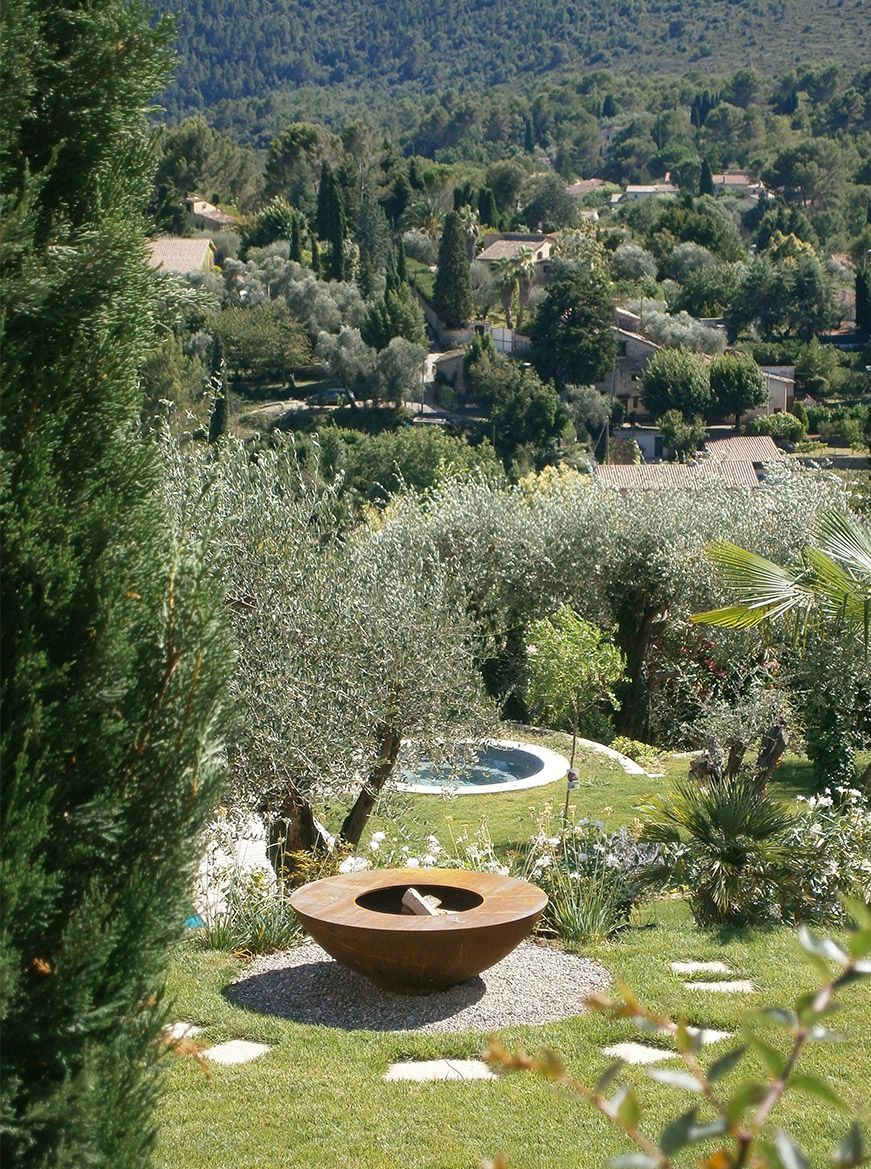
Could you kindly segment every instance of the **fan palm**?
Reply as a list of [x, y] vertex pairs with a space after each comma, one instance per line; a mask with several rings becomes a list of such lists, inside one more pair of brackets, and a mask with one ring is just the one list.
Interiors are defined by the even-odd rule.
[[514, 258], [510, 256], [501, 256], [496, 262], [494, 272], [495, 280], [499, 289], [508, 329], [512, 329], [512, 321], [511, 310], [514, 293], [517, 282], [517, 271]]
[[531, 247], [524, 247], [519, 248], [515, 260], [515, 273], [518, 285], [518, 299], [517, 328], [520, 329], [529, 293], [536, 271], [534, 253]]
[[687, 886], [692, 914], [700, 925], [748, 925], [776, 917], [781, 904], [800, 900], [800, 873], [808, 858], [803, 851], [786, 842], [786, 834], [794, 827], [797, 819], [749, 778], [701, 786], [690, 780], [676, 781], [671, 797], [656, 797], [641, 810], [646, 819], [642, 840], [662, 846], [660, 862], [649, 871], [648, 880]]
[[807, 545], [802, 549], [800, 562], [793, 566], [782, 566], [727, 541], [709, 545], [708, 556], [720, 568], [725, 585], [738, 593], [738, 601], [732, 605], [693, 615], [694, 622], [735, 629], [752, 628], [763, 621], [789, 616], [797, 620], [797, 628], [805, 628], [814, 623], [839, 626], [848, 636], [863, 636], [867, 648], [871, 618], [871, 528], [859, 517], [829, 510], [821, 517], [816, 545]]

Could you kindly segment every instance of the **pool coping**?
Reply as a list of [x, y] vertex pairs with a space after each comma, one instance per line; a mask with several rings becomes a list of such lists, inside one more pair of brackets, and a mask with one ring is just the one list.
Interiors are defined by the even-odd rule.
[[395, 790], [413, 794], [435, 794], [445, 796], [459, 796], [518, 791], [545, 785], [564, 778], [569, 768], [569, 760], [551, 749], [523, 741], [500, 739], [481, 739], [482, 745], [524, 750], [541, 761], [542, 767], [531, 776], [506, 783], [476, 785], [472, 787], [461, 787], [457, 785], [413, 784], [398, 782], [391, 784]]

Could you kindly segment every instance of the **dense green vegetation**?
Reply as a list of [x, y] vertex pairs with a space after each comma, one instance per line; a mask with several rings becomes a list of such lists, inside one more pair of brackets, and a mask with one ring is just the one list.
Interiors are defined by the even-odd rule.
[[155, 288], [143, 260], [144, 210], [152, 174], [145, 109], [168, 66], [163, 31], [150, 29], [141, 9], [120, 0], [87, 7], [14, 0], [3, 7], [4, 120], [0, 151], [4, 227], [0, 250], [3, 315], [2, 374], [2, 736], [3, 904], [0, 967], [2, 1161], [26, 1169], [150, 1165], [166, 948], [178, 937], [187, 914], [200, 832], [213, 804], [222, 775], [215, 733], [227, 657], [218, 595], [185, 542], [176, 537], [160, 496], [158, 452], [136, 432], [142, 399], [139, 371], [155, 339]]
[[209, 107], [233, 99], [253, 99], [252, 110], [286, 102], [292, 106], [306, 101], [350, 101], [363, 80], [371, 98], [456, 89], [474, 92], [501, 85], [537, 85], [544, 75], [610, 67], [617, 73], [684, 73], [695, 66], [700, 79], [744, 65], [750, 59], [764, 71], [831, 58], [849, 67], [864, 64], [871, 55], [871, 42], [861, 0], [847, 0], [835, 7], [820, 0], [745, 2], [726, 9], [711, 0], [687, 7], [673, 2], [630, 0], [615, 7], [602, 1], [508, 5], [504, 0], [445, 0], [432, 6], [405, 0], [387, 8], [373, 0], [354, 0], [341, 6], [283, 1], [264, 9], [254, 4], [213, 0], [178, 3], [167, 5], [178, 13], [180, 64], [169, 98], [173, 112]]

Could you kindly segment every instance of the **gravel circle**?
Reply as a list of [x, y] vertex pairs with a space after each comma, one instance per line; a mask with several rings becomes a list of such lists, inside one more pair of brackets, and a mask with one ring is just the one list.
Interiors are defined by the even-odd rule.
[[457, 986], [425, 996], [404, 996], [383, 990], [333, 960], [315, 943], [306, 943], [294, 949], [258, 957], [224, 993], [236, 1005], [305, 1024], [353, 1030], [431, 1033], [486, 1031], [517, 1025], [540, 1025], [583, 1014], [585, 996], [608, 987], [611, 978], [605, 968], [592, 960], [527, 940], [491, 969]]

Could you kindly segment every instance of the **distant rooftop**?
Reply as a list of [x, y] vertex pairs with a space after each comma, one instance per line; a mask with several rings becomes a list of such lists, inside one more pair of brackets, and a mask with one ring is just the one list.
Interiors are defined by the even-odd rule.
[[150, 256], [149, 263], [151, 268], [165, 272], [183, 274], [211, 267], [213, 262], [214, 246], [209, 238], [205, 237], [194, 239], [172, 236], [165, 236], [149, 241]]
[[544, 233], [501, 233], [503, 234], [485, 237], [485, 247], [477, 256], [477, 260], [490, 261], [495, 261], [507, 257], [514, 260], [523, 249], [531, 249], [534, 253], [546, 243], [553, 243], [553, 237]]
[[712, 459], [721, 462], [748, 462], [755, 464], [775, 462], [783, 459], [784, 455], [769, 436], [735, 436], [722, 438], [709, 439], [706, 444], [706, 449]]
[[622, 465], [596, 465], [592, 467], [593, 478], [602, 485], [625, 491], [646, 490], [658, 488], [691, 486], [706, 482], [716, 481], [730, 487], [759, 487], [759, 481], [752, 462], [732, 462], [711, 460], [700, 463], [646, 463]]

